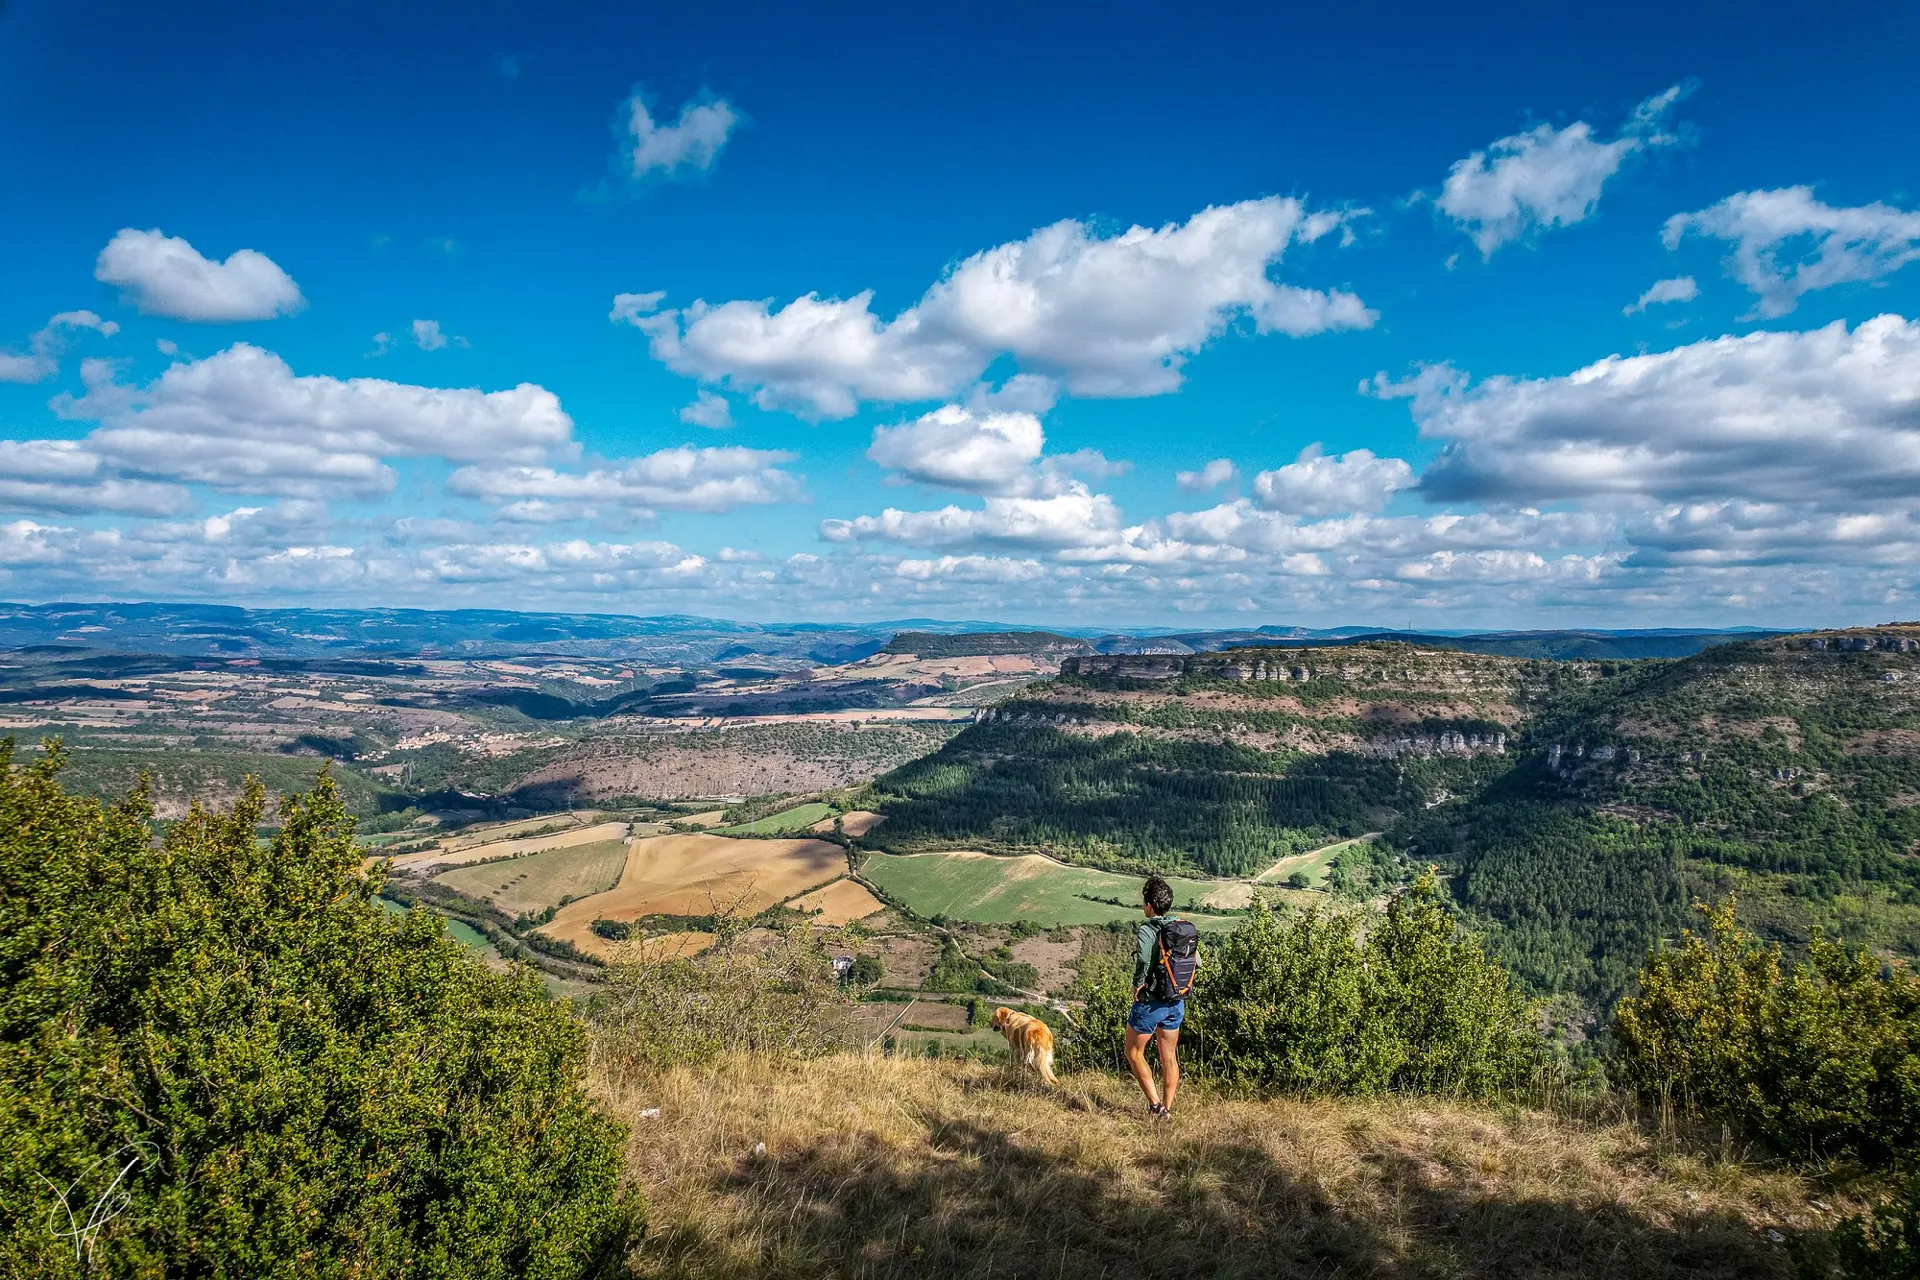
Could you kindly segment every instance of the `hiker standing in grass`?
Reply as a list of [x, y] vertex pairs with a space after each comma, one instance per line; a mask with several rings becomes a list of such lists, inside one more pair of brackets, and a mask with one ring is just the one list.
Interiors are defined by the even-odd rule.
[[[1128, 1015], [1125, 1054], [1129, 1067], [1149, 1101], [1151, 1117], [1170, 1115], [1180, 1080], [1177, 1049], [1185, 1002], [1199, 965], [1198, 932], [1192, 923], [1169, 916], [1174, 901], [1171, 887], [1163, 878], [1152, 876], [1143, 885], [1142, 906], [1146, 918], [1137, 928], [1138, 949], [1133, 978], [1134, 1000]], [[1158, 1053], [1161, 1090], [1146, 1060], [1147, 1041], [1154, 1040]]]

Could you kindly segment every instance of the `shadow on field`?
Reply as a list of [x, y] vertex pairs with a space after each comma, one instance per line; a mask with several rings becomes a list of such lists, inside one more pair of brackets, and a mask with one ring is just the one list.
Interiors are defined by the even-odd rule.
[[[1661, 1226], [1615, 1205], [1580, 1206], [1544, 1200], [1503, 1200], [1437, 1186], [1417, 1157], [1374, 1156], [1353, 1204], [1336, 1204], [1319, 1188], [1277, 1167], [1268, 1153], [1252, 1145], [1185, 1138], [1175, 1122], [1146, 1154], [1086, 1148], [1069, 1161], [974, 1122], [923, 1116], [925, 1144], [908, 1149], [870, 1133], [837, 1133], [810, 1150], [746, 1159], [715, 1176], [714, 1190], [757, 1206], [753, 1242], [708, 1240], [686, 1227], [642, 1250], [658, 1274], [901, 1277], [1617, 1277], [1787, 1277], [1793, 1273], [1784, 1251], [1761, 1242], [1734, 1217], [1702, 1214]], [[1118, 1168], [1130, 1159], [1145, 1170], [1158, 1195], [1142, 1202], [1120, 1194]]]

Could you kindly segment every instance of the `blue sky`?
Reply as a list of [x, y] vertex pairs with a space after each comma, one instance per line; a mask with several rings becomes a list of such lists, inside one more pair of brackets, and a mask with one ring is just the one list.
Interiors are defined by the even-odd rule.
[[1323, 14], [1109, 5], [902, 15], [898, 6], [705, 10], [571, 5], [142, 6], [15, 0], [0, 10], [0, 230], [11, 249], [0, 295], [0, 597], [533, 607], [791, 620], [926, 615], [1087, 624], [1804, 625], [1911, 617], [1920, 528], [1920, 96], [1912, 92], [1920, 25], [1912, 6], [1621, 6], [1570, 15], [1522, 5], [1463, 17], [1419, 5]]

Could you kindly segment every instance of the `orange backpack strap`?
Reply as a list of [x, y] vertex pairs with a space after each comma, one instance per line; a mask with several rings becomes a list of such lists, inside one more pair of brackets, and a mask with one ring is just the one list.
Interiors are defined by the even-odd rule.
[[1169, 990], [1173, 992], [1176, 999], [1184, 1000], [1191, 990], [1193, 979], [1191, 975], [1185, 988], [1180, 987], [1173, 971], [1169, 954], [1163, 940], [1157, 947], [1161, 966], [1166, 974]]

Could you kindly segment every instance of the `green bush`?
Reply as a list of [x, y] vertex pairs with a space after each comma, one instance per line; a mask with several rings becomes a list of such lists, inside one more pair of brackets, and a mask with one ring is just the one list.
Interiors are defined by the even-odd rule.
[[[1029, 965], [992, 960], [981, 961], [967, 955], [951, 937], [943, 935], [940, 955], [921, 986], [923, 991], [955, 994], [976, 993], [988, 995], [1010, 995], [1018, 993], [1007, 983], [1024, 979], [1029, 983], [1037, 981], [1038, 971]], [[1009, 975], [1004, 982], [988, 974]]]
[[[1186, 1067], [1234, 1089], [1331, 1094], [1430, 1092], [1483, 1097], [1526, 1082], [1540, 1063], [1544, 1044], [1529, 1007], [1501, 967], [1489, 960], [1477, 939], [1461, 932], [1430, 872], [1376, 916], [1359, 910], [1318, 909], [1279, 915], [1258, 898], [1244, 922], [1218, 946], [1206, 946], [1195, 992], [1188, 1002]], [[1132, 950], [1126, 949], [1083, 959], [1072, 994], [1082, 1003], [1060, 1041], [1059, 1061], [1064, 1068], [1121, 1069], [1125, 1020], [1132, 1001]]]
[[[0, 743], [0, 1133], [0, 1274], [19, 1276], [137, 1275], [427, 1277], [581, 1276], [622, 1250], [631, 1214], [619, 1197], [621, 1127], [591, 1110], [580, 1086], [584, 1029], [529, 971], [498, 977], [475, 961], [423, 910], [396, 918], [376, 903], [339, 791], [324, 771], [309, 794], [284, 799], [271, 841], [255, 836], [266, 815], [263, 787], [253, 780], [229, 814], [196, 809], [156, 843], [144, 788], [110, 808], [61, 789], [57, 743], [38, 764], [13, 769], [10, 743]], [[111, 1215], [90, 1241], [63, 1234], [99, 1207]]]
[[1114, 952], [1089, 956], [1082, 960], [1071, 993], [1082, 1005], [1070, 1018], [1056, 1044], [1056, 1064], [1063, 1070], [1091, 1069], [1124, 1070], [1122, 1053], [1126, 1018], [1133, 999], [1131, 953]]
[[1843, 1280], [1920, 1280], [1920, 1175], [1907, 1179], [1900, 1194], [1869, 1213], [1842, 1223], [1833, 1234], [1835, 1260]]
[[1907, 973], [1881, 973], [1872, 959], [1815, 935], [1806, 960], [1784, 971], [1779, 947], [1766, 947], [1736, 924], [1733, 901], [1703, 910], [1705, 934], [1685, 932], [1678, 946], [1651, 956], [1641, 972], [1639, 993], [1622, 1001], [1614, 1019], [1623, 1082], [1649, 1098], [1667, 1098], [1684, 1110], [1716, 1118], [1792, 1157], [1847, 1155], [1882, 1161], [1920, 1145], [1920, 980]]
[[1204, 957], [1188, 1020], [1204, 1046], [1203, 1070], [1231, 1086], [1322, 1094], [1366, 1094], [1400, 1090], [1483, 1097], [1526, 1081], [1540, 1061], [1542, 1042], [1527, 1004], [1504, 971], [1488, 959], [1477, 938], [1461, 932], [1430, 871], [1375, 919], [1359, 911], [1316, 909], [1281, 916], [1259, 901], [1248, 919], [1214, 952]]
[[1828, 1232], [1813, 1232], [1796, 1240], [1793, 1249], [1801, 1280], [1920, 1280], [1920, 1175], [1903, 1179], [1892, 1197], [1865, 1213], [1847, 1219]]

